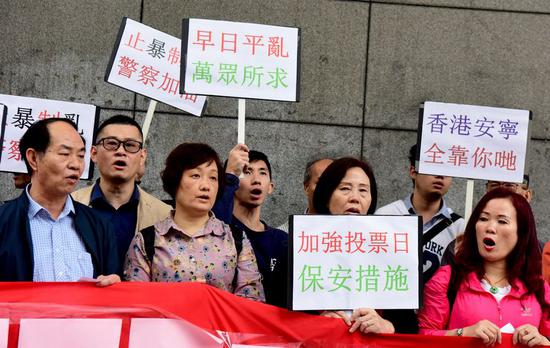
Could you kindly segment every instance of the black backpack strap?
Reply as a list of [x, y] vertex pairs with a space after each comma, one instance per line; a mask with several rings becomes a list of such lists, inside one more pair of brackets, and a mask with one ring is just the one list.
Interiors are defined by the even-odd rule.
[[154, 255], [155, 253], [154, 243], [155, 237], [155, 230], [154, 226], [150, 226], [146, 228], [141, 230], [140, 233], [142, 234], [144, 241], [144, 247], [148, 261], [151, 265], [152, 264]]
[[235, 244], [235, 245], [237, 252], [237, 259], [242, 249], [243, 237], [244, 231], [243, 231], [235, 226], [236, 225], [231, 224], [230, 227], [233, 237]]
[[445, 218], [438, 223], [425, 233], [423, 235], [422, 241], [422, 245], [424, 246], [436, 236], [449, 226], [451, 225], [459, 219], [461, 218], [461, 216], [457, 214], [453, 213], [451, 215], [451, 219]]
[[[238, 265], [238, 259], [240, 254], [242, 250], [243, 244], [244, 231], [240, 229], [236, 226], [232, 224], [231, 223], [230, 227], [233, 237], [237, 253], [237, 259], [236, 261]], [[237, 284], [238, 269], [236, 268], [232, 284], [234, 289], [236, 288]]]

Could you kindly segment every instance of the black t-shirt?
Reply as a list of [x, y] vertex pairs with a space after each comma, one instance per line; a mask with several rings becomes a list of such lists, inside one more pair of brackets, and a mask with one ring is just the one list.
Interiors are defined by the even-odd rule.
[[253, 231], [233, 216], [232, 223], [235, 228], [244, 231], [255, 253], [259, 270], [262, 275], [262, 284], [264, 288], [266, 299], [266, 303], [280, 307], [287, 308], [288, 267], [288, 234], [281, 230], [267, 226], [263, 221], [266, 231]]

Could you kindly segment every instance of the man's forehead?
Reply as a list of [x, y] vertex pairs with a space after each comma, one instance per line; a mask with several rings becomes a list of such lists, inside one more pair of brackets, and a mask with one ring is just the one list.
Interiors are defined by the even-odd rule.
[[80, 135], [71, 125], [64, 122], [55, 122], [48, 125], [48, 129], [50, 141], [50, 145], [49, 146], [77, 148], [83, 148], [85, 147], [83, 139]]
[[248, 166], [246, 167], [259, 170], [266, 169], [264, 170], [268, 170], [267, 164], [262, 160], [257, 160], [250, 162]]
[[522, 185], [521, 183], [508, 182], [502, 181], [498, 181], [490, 180], [486, 183], [489, 185]]
[[141, 140], [141, 135], [139, 129], [133, 125], [127, 124], [112, 124], [105, 126], [98, 135], [98, 139], [109, 136], [118, 137], [130, 137], [135, 140]]
[[321, 159], [313, 164], [312, 169], [313, 172], [320, 175], [333, 161], [334, 160], [328, 159]]

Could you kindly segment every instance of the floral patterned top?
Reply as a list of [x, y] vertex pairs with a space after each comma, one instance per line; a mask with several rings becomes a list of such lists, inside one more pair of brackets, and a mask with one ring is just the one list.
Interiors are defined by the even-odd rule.
[[243, 297], [259, 301], [266, 301], [260, 275], [253, 250], [248, 239], [243, 235], [242, 248], [237, 260], [237, 252], [232, 234], [229, 226], [219, 220], [212, 214], [203, 229], [191, 236], [175, 224], [172, 213], [170, 217], [155, 223], [155, 239], [154, 244], [155, 252], [152, 263], [149, 262], [145, 251], [143, 235], [138, 232], [131, 243], [126, 257], [124, 275], [125, 279], [131, 281], [177, 282], [188, 281], [203, 282]]

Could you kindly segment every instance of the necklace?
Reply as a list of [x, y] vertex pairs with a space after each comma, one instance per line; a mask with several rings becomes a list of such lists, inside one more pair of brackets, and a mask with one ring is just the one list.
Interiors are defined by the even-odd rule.
[[490, 281], [488, 277], [485, 275], [482, 277], [489, 283], [490, 287], [489, 292], [493, 294], [497, 294], [499, 289], [498, 288], [496, 285], [507, 278], [507, 276], [502, 277], [502, 278], [495, 282], [494, 283]]

